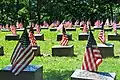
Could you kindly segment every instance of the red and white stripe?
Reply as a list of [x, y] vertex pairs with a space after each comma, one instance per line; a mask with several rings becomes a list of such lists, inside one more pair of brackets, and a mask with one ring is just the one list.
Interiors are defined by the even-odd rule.
[[14, 56], [13, 54], [13, 58], [10, 60], [13, 61], [12, 68], [11, 69], [14, 74], [17, 75], [23, 70], [24, 70], [25, 67], [28, 66], [29, 63], [33, 60], [34, 56], [34, 52], [32, 50], [32, 46], [30, 43], [27, 48], [24, 49], [24, 47], [23, 49], [20, 43], [18, 46], [19, 47], [15, 49], [17, 50], [14, 52], [16, 52]]
[[117, 27], [116, 22], [113, 22], [113, 29], [116, 34], [117, 31]]
[[16, 29], [15, 25], [11, 25], [10, 28], [11, 31], [13, 35], [16, 35]]
[[99, 65], [102, 61], [102, 58], [100, 52], [98, 48], [92, 48], [88, 47], [90, 48], [86, 48], [86, 53], [85, 51], [84, 59], [82, 65], [82, 70], [93, 71], [97, 71], [97, 69]]
[[104, 30], [101, 30], [99, 34], [98, 39], [103, 43], [107, 42], [106, 41], [105, 34]]
[[40, 26], [37, 24], [35, 25], [37, 34], [40, 34]]
[[83, 27], [83, 32], [86, 33], [87, 31], [87, 25], [85, 23]]
[[68, 40], [67, 35], [64, 35], [63, 33], [62, 39], [60, 43], [61, 46], [67, 46], [69, 41]]
[[32, 46], [36, 46], [37, 45], [36, 40], [34, 35], [30, 30], [29, 35], [29, 39], [32, 45]]
[[19, 56], [21, 52], [23, 49], [21, 47], [21, 43], [18, 43], [16, 49], [15, 47], [15, 51], [12, 53], [14, 53], [11, 58], [10, 62], [12, 63], [10, 64], [14, 64]]

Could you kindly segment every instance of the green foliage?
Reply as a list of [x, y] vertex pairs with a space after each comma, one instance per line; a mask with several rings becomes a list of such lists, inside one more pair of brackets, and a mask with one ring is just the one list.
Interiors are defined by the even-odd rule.
[[[21, 12], [26, 12], [26, 9], [28, 12], [26, 14], [27, 15], [25, 19], [30, 19], [30, 13], [32, 14], [31, 17], [31, 19], [35, 21], [35, 22], [38, 21], [38, 14], [44, 17], [45, 17], [40, 19], [42, 23], [47, 16], [48, 18], [49, 16], [49, 20], [48, 19], [46, 20], [50, 21], [50, 22], [57, 19], [61, 21], [65, 19], [69, 19], [73, 20], [80, 19], [78, 20], [84, 19], [86, 20], [90, 18], [94, 21], [99, 18], [100, 19], [106, 18], [110, 18], [113, 19], [113, 16], [117, 14], [117, 16], [119, 16], [119, 8], [120, 4], [117, 3], [120, 1], [112, 0], [113, 1], [107, 0], [41, 0], [39, 1], [41, 2], [37, 3], [38, 0], [1, 0], [0, 3], [1, 7], [0, 7], [0, 19], [2, 19], [5, 24], [8, 20], [9, 22], [8, 18], [9, 18], [13, 21], [11, 22], [18, 20], [18, 17], [23, 16], [24, 16], [24, 14], [20, 15], [19, 16], [19, 11], [24, 10]], [[118, 10], [116, 11], [115, 12], [116, 7]], [[3, 15], [3, 18], [1, 18], [2, 17]]]

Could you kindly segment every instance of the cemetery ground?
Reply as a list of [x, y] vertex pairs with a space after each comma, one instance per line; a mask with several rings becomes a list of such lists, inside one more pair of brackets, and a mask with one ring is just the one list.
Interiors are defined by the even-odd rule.
[[[61, 32], [51, 31], [48, 29], [49, 30], [41, 30], [41, 33], [44, 33], [44, 37], [45, 41], [41, 41], [37, 40], [37, 44], [40, 45], [40, 52], [45, 56], [39, 56], [35, 57], [31, 64], [36, 65], [42, 65], [43, 67], [43, 72], [44, 80], [71, 80], [70, 77], [73, 72], [77, 69], [80, 69], [82, 63], [85, 50], [87, 42], [87, 40], [83, 41], [79, 41], [78, 38], [79, 33], [82, 32], [79, 28], [75, 31], [71, 31], [66, 33], [72, 33], [72, 41], [69, 41], [69, 45], [74, 45], [74, 54], [77, 56], [69, 57], [52, 57], [52, 46], [57, 45], [59, 45], [60, 42], [56, 40], [57, 38], [57, 34]], [[107, 41], [107, 43], [114, 43], [114, 53], [115, 57], [109, 58], [104, 58], [102, 64], [99, 66], [98, 71], [101, 72], [114, 72], [118, 75], [116, 75], [116, 80], [119, 80], [120, 78], [120, 56], [120, 41]], [[10, 58], [16, 45], [18, 41], [9, 41], [5, 40], [5, 35], [7, 34], [11, 34], [11, 32], [1, 32], [0, 30], [0, 46], [3, 46], [4, 48], [4, 56], [0, 56], [0, 70], [8, 65], [10, 65]], [[98, 39], [99, 30], [93, 32], [95, 38], [97, 42], [97, 44], [101, 42]], [[114, 34], [113, 30], [112, 32], [104, 32], [106, 33], [106, 37], [107, 39], [107, 34], [112, 33]], [[22, 34], [22, 30], [21, 32], [17, 32], [17, 34]], [[118, 29], [118, 33], [120, 34], [120, 32]]]

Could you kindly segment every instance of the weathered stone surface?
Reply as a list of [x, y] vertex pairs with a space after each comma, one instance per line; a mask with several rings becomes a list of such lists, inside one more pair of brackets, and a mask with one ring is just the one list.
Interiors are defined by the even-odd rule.
[[36, 45], [38, 46], [33, 46], [33, 48], [32, 48], [35, 54], [35, 56], [40, 56], [40, 46]]
[[120, 30], [120, 26], [119, 27], [118, 25], [117, 30]]
[[1, 75], [0, 79], [3, 80], [43, 80], [43, 66], [42, 66], [28, 65], [30, 66], [26, 66], [28, 67], [23, 70], [25, 71], [20, 72], [20, 74], [16, 76], [11, 72], [11, 66], [8, 66], [0, 70], [0, 75]]
[[78, 69], [74, 70], [76, 71], [71, 75], [71, 80], [115, 80], [116, 74], [114, 73], [100, 72], [92, 72]]
[[114, 57], [114, 44], [106, 44], [108, 45], [102, 44], [98, 44], [98, 47], [100, 51], [103, 58], [110, 57]]
[[76, 28], [66, 28], [66, 31], [76, 31]]
[[1, 29], [2, 32], [9, 32], [11, 30], [7, 29]]
[[112, 31], [112, 28], [105, 28], [104, 31]]
[[117, 40], [115, 41], [120, 40], [120, 35], [112, 34], [108, 34], [108, 40]]
[[[57, 34], [57, 41], [61, 41], [62, 37], [62, 33], [58, 33], [60, 34]], [[72, 40], [72, 34], [67, 34], [68, 38], [68, 40]]]
[[4, 50], [3, 46], [0, 46], [0, 56], [3, 56], [4, 54]]
[[[80, 30], [83, 30], [83, 27], [80, 27]], [[91, 28], [91, 31], [94, 31], [94, 28]]]
[[19, 35], [17, 34], [18, 35], [8, 34], [5, 36], [5, 40], [19, 40]]
[[78, 40], [88, 40], [88, 38], [89, 34], [87, 33], [79, 33], [78, 38]]
[[20, 29], [16, 29], [16, 31], [24, 31], [24, 28]]
[[57, 29], [55, 28], [50, 28], [50, 31], [57, 31]]
[[43, 40], [44, 42], [44, 34], [34, 34], [34, 35], [37, 41], [38, 40]]
[[41, 27], [42, 31], [44, 29], [48, 29], [48, 27]]
[[56, 45], [57, 46], [53, 46], [52, 49], [52, 56], [73, 56], [74, 54], [74, 46], [72, 45], [68, 46], [64, 46]]
[[94, 30], [101, 30], [101, 27], [94, 27]]

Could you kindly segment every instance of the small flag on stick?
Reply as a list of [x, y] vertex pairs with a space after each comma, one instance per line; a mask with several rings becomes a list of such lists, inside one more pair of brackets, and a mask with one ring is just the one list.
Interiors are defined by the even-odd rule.
[[63, 25], [62, 33], [63, 35], [62, 34], [62, 39], [60, 43], [61, 46], [67, 46], [69, 41], [68, 42], [68, 38], [66, 34], [66, 31]]
[[83, 61], [82, 65], [81, 69], [82, 67], [82, 70], [93, 71], [97, 71], [98, 67], [102, 62], [102, 57], [99, 50], [97, 46], [97, 44], [91, 31], [90, 31], [88, 39], [88, 41], [85, 52]]

